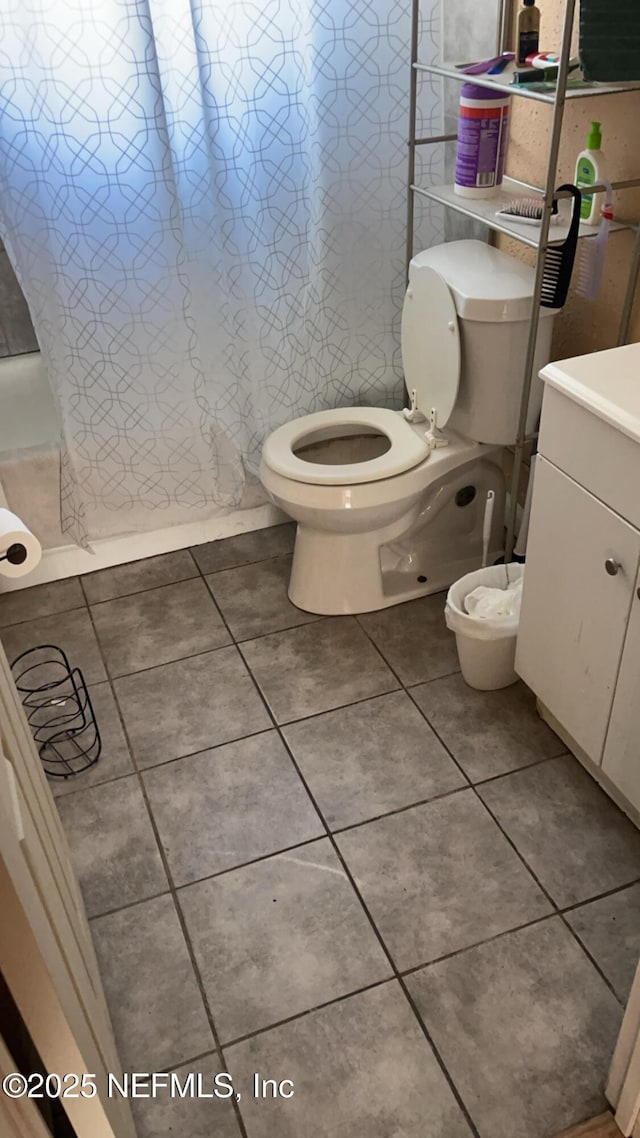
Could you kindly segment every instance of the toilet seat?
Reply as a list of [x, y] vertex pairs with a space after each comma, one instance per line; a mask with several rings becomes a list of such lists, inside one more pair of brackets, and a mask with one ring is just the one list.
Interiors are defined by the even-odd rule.
[[[301, 417], [275, 430], [266, 440], [263, 450], [263, 461], [274, 472], [298, 482], [312, 484], [341, 485], [367, 483], [392, 477], [416, 466], [427, 458], [431, 448], [423, 434], [415, 431], [399, 412], [381, 408], [353, 407], [324, 411]], [[309, 435], [331, 438], [334, 429], [347, 428], [340, 434], [349, 434], [349, 428], [367, 427], [386, 436], [390, 443], [389, 449], [381, 456], [364, 462], [348, 464], [321, 464], [306, 461], [294, 454], [294, 448]]]

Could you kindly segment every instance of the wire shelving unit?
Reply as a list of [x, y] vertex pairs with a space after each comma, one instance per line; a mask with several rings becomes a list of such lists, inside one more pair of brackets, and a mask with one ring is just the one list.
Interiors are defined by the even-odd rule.
[[[540, 302], [546, 249], [566, 236], [566, 226], [551, 226], [553, 200], [564, 195], [555, 193], [559, 152], [565, 104], [568, 100], [616, 95], [640, 89], [640, 80], [632, 83], [598, 83], [582, 88], [567, 88], [571, 47], [577, 0], [565, 0], [556, 92], [533, 92], [524, 85], [511, 85], [509, 76], [467, 75], [452, 63], [434, 64], [419, 60], [420, 18], [420, 0], [413, 0], [412, 5], [407, 238], [406, 261], [407, 270], [414, 251], [414, 214], [416, 195], [427, 198], [483, 224], [494, 233], [501, 233], [536, 250], [534, 290], [524, 369], [522, 394], [506, 523], [505, 561], [511, 561], [516, 534], [518, 501], [526, 446], [537, 436], [527, 435], [526, 427], [540, 314]], [[544, 186], [536, 186], [510, 178], [504, 178], [501, 194], [487, 199], [470, 199], [455, 195], [452, 184], [425, 186], [416, 184], [416, 154], [419, 146], [457, 141], [457, 134], [444, 134], [421, 137], [417, 135], [418, 77], [421, 72], [460, 82], [471, 82], [477, 86], [506, 91], [511, 95], [553, 105]], [[636, 288], [640, 271], [640, 223], [618, 218], [610, 229], [633, 229], [635, 237], [618, 330], [617, 345], [627, 343]], [[545, 204], [539, 229], [494, 217], [503, 200], [510, 200], [520, 195], [528, 197], [539, 195]], [[510, 49], [512, 0], [500, 0], [496, 50], [501, 53]], [[628, 189], [640, 186], [639, 178], [611, 183], [614, 190]], [[597, 228], [581, 224], [580, 237], [588, 238], [597, 234]]]

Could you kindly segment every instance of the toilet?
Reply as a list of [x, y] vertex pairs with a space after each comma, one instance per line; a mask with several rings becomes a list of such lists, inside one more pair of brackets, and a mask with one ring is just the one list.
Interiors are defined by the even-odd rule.
[[[276, 429], [264, 442], [259, 476], [272, 501], [298, 523], [288, 597], [299, 609], [318, 614], [348, 614], [373, 611], [440, 590], [481, 565], [488, 491], [494, 494], [488, 553], [490, 564], [502, 555], [505, 487], [502, 465], [503, 448], [515, 442], [534, 284], [533, 269], [481, 241], [467, 240], [441, 245], [418, 254], [411, 262], [401, 322], [402, 360], [411, 406], [401, 411], [369, 407], [336, 408], [300, 417]], [[542, 400], [542, 385], [537, 373], [549, 359], [554, 310], [541, 308], [527, 429], [535, 430]]]

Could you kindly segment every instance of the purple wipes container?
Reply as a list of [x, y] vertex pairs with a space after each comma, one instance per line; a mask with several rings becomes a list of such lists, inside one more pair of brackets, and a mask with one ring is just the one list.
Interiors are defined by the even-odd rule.
[[511, 96], [508, 92], [495, 91], [466, 82], [461, 89], [455, 174], [455, 192], [462, 196], [479, 198], [493, 196], [502, 182], [508, 133], [509, 111]]

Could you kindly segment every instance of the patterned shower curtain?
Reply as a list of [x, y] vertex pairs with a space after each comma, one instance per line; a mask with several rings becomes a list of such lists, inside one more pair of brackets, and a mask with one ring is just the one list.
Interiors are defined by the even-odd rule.
[[[296, 415], [359, 402], [397, 407], [402, 392], [397, 320], [402, 296], [410, 1], [392, 0], [4, 0], [0, 13], [0, 230], [29, 305], [62, 423], [63, 529], [78, 541], [203, 517], [240, 503], [248, 474], [256, 472], [265, 434]], [[423, 0], [423, 38], [434, 50], [437, 0]], [[427, 123], [439, 128], [440, 106], [428, 85], [421, 106]], [[439, 237], [435, 220], [425, 217], [419, 239], [424, 245]]]

